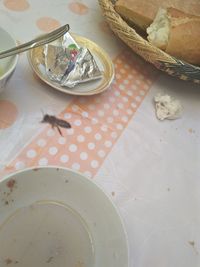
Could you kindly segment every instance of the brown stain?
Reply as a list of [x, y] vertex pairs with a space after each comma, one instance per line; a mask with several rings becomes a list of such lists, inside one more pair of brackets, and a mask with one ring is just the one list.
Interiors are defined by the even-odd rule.
[[167, 187], [167, 191], [170, 191], [172, 189], [168, 188]]
[[197, 250], [195, 245], [195, 241], [188, 241], [189, 245], [191, 245], [193, 248], [196, 254], [199, 254]]
[[46, 262], [47, 263], [51, 263], [53, 261], [54, 257], [52, 255], [51, 258], [50, 256]]
[[75, 266], [76, 267], [84, 267], [85, 266], [84, 263], [79, 261]]
[[191, 134], [194, 134], [195, 132], [195, 130], [191, 128], [189, 130], [188, 128], [188, 132]]
[[19, 262], [20, 261], [9, 259], [11, 258], [7, 258], [6, 260], [5, 258], [5, 264], [7, 265], [14, 264], [18, 264]]
[[195, 242], [193, 241], [188, 241], [189, 244], [194, 247], [195, 246]]
[[12, 264], [13, 262], [10, 258], [6, 258], [8, 259], [5, 259], [5, 264], [8, 265]]
[[111, 193], [113, 197], [115, 196], [115, 192], [113, 192]]
[[17, 183], [16, 182], [14, 179], [11, 179], [7, 181], [6, 185], [8, 189], [8, 191], [4, 191], [3, 194], [2, 203], [3, 201], [4, 205], [8, 205], [12, 202], [14, 202], [14, 199], [11, 198], [11, 193], [12, 195], [13, 190], [16, 186]]
[[14, 179], [10, 179], [6, 184], [7, 186], [10, 190], [12, 193], [14, 186], [15, 188], [16, 182]]

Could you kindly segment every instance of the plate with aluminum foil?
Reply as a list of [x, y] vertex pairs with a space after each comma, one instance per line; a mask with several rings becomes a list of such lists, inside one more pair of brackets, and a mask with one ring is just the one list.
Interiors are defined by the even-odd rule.
[[66, 33], [65, 35], [53, 42], [33, 49], [28, 52], [28, 56], [29, 62], [33, 70], [41, 80], [55, 89], [71, 95], [92, 95], [100, 93], [106, 90], [111, 84], [114, 78], [114, 67], [112, 61], [105, 51], [95, 43], [84, 37], [70, 33]]

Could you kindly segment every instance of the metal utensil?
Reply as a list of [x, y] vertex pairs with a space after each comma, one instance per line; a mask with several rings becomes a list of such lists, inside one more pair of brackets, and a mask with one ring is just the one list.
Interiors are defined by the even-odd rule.
[[59, 38], [69, 31], [69, 25], [67, 24], [49, 33], [42, 35], [38, 37], [33, 40], [18, 46], [2, 52], [0, 54], [0, 59], [14, 55], [42, 45], [49, 43]]

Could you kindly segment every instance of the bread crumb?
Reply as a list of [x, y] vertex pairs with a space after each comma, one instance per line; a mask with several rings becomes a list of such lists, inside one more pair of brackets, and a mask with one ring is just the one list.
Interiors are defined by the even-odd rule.
[[181, 117], [182, 111], [182, 106], [180, 102], [180, 101], [177, 100], [168, 95], [158, 95], [154, 97], [154, 98], [156, 110], [156, 115], [158, 119], [162, 121], [162, 120], [169, 119], [171, 120], [176, 119]]

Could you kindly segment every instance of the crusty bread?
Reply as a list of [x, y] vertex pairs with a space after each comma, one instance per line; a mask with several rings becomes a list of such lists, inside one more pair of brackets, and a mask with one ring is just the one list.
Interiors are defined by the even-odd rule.
[[147, 27], [148, 40], [154, 45], [160, 48], [165, 51], [169, 54], [177, 58], [196, 65], [200, 65], [200, 16], [196, 16], [188, 14], [173, 8], [169, 8], [165, 9], [160, 9], [157, 14], [154, 21], [148, 29]]
[[151, 19], [151, 17], [153, 18], [152, 9], [147, 2], [146, 8], [149, 8], [149, 13], [148, 17], [144, 11], [144, 7], [142, 2], [140, 6], [140, 1], [130, 0], [118, 0], [115, 5], [115, 10], [126, 20], [132, 24], [133, 24], [144, 30], [150, 25], [153, 19]]
[[181, 11], [194, 15], [200, 15], [200, 0], [118, 0], [115, 5], [115, 10], [126, 20], [127, 20], [132, 23], [144, 30], [152, 23], [157, 13], [159, 8], [164, 8], [173, 7]]

